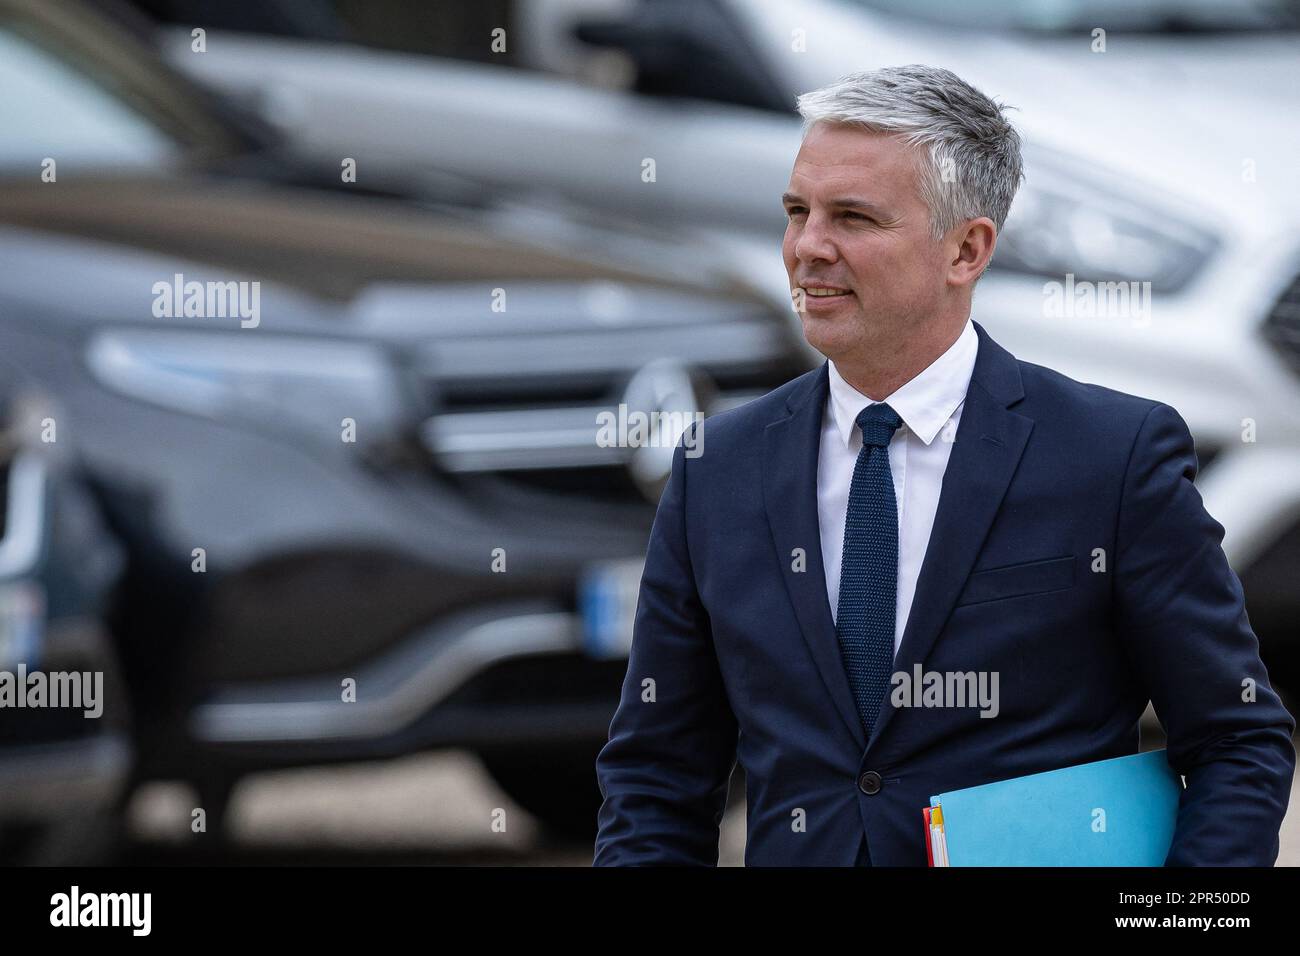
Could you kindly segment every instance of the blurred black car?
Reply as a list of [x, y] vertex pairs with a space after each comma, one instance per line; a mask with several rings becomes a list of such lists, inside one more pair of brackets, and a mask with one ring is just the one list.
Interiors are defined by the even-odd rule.
[[600, 800], [593, 764], [619, 696], [643, 549], [671, 457], [672, 436], [631, 448], [596, 441], [600, 413], [712, 414], [768, 391], [806, 368], [790, 322], [725, 270], [725, 252], [694, 241], [579, 219], [546, 203], [490, 193], [463, 179], [419, 183], [420, 202], [340, 176], [340, 167], [311, 168], [185, 82], [109, 22], [74, 4], [0, 0], [0, 152], [0, 349], [58, 397], [103, 509], [129, 560], [113, 620], [134, 719], [138, 779], [183, 778], [196, 784], [212, 831], [239, 776], [272, 767], [387, 757], [445, 745], [475, 750], [512, 797], [556, 830], [590, 836]]

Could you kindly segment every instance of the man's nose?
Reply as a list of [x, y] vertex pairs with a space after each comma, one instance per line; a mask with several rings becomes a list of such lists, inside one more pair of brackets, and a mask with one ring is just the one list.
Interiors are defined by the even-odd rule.
[[796, 258], [804, 263], [817, 260], [834, 261], [838, 258], [837, 251], [830, 237], [824, 218], [809, 214], [797, 239], [794, 248]]

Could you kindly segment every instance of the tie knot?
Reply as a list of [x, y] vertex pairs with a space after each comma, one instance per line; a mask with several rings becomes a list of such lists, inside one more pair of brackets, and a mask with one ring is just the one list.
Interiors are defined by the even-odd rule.
[[894, 433], [902, 423], [901, 418], [889, 404], [881, 402], [867, 406], [856, 416], [856, 421], [861, 430], [864, 446], [884, 447], [888, 445]]

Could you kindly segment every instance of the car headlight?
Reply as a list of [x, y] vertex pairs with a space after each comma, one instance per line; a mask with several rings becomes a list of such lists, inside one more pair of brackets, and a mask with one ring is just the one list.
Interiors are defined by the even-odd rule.
[[1094, 174], [1067, 166], [1063, 159], [1043, 152], [1026, 150], [1026, 180], [1013, 204], [993, 258], [992, 268], [1056, 278], [1072, 273], [1078, 280], [1100, 281], [1149, 280], [1153, 291], [1168, 292], [1182, 287], [1201, 268], [1218, 244], [1213, 235], [1169, 210], [1125, 191], [1118, 182], [1103, 181]]
[[128, 396], [187, 413], [210, 418], [238, 418], [272, 429], [278, 425], [337, 438], [344, 417], [373, 426], [358, 428], [359, 435], [379, 424], [385, 430], [402, 418], [402, 402], [393, 371], [384, 353], [373, 345], [330, 340], [195, 332], [157, 332], [122, 329], [99, 332], [87, 344], [86, 359], [90, 370], [103, 385]]

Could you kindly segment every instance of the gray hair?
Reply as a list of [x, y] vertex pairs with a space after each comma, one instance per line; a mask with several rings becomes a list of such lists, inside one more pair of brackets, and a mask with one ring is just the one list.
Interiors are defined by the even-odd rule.
[[928, 147], [930, 163], [921, 165], [918, 183], [920, 193], [930, 210], [931, 231], [936, 239], [963, 220], [987, 216], [1000, 232], [1023, 175], [1019, 133], [1001, 114], [1007, 107], [992, 100], [948, 70], [922, 65], [907, 65], [851, 74], [824, 88], [798, 96], [797, 103], [805, 136], [817, 121], [857, 125], [874, 132], [900, 134], [908, 145]]

